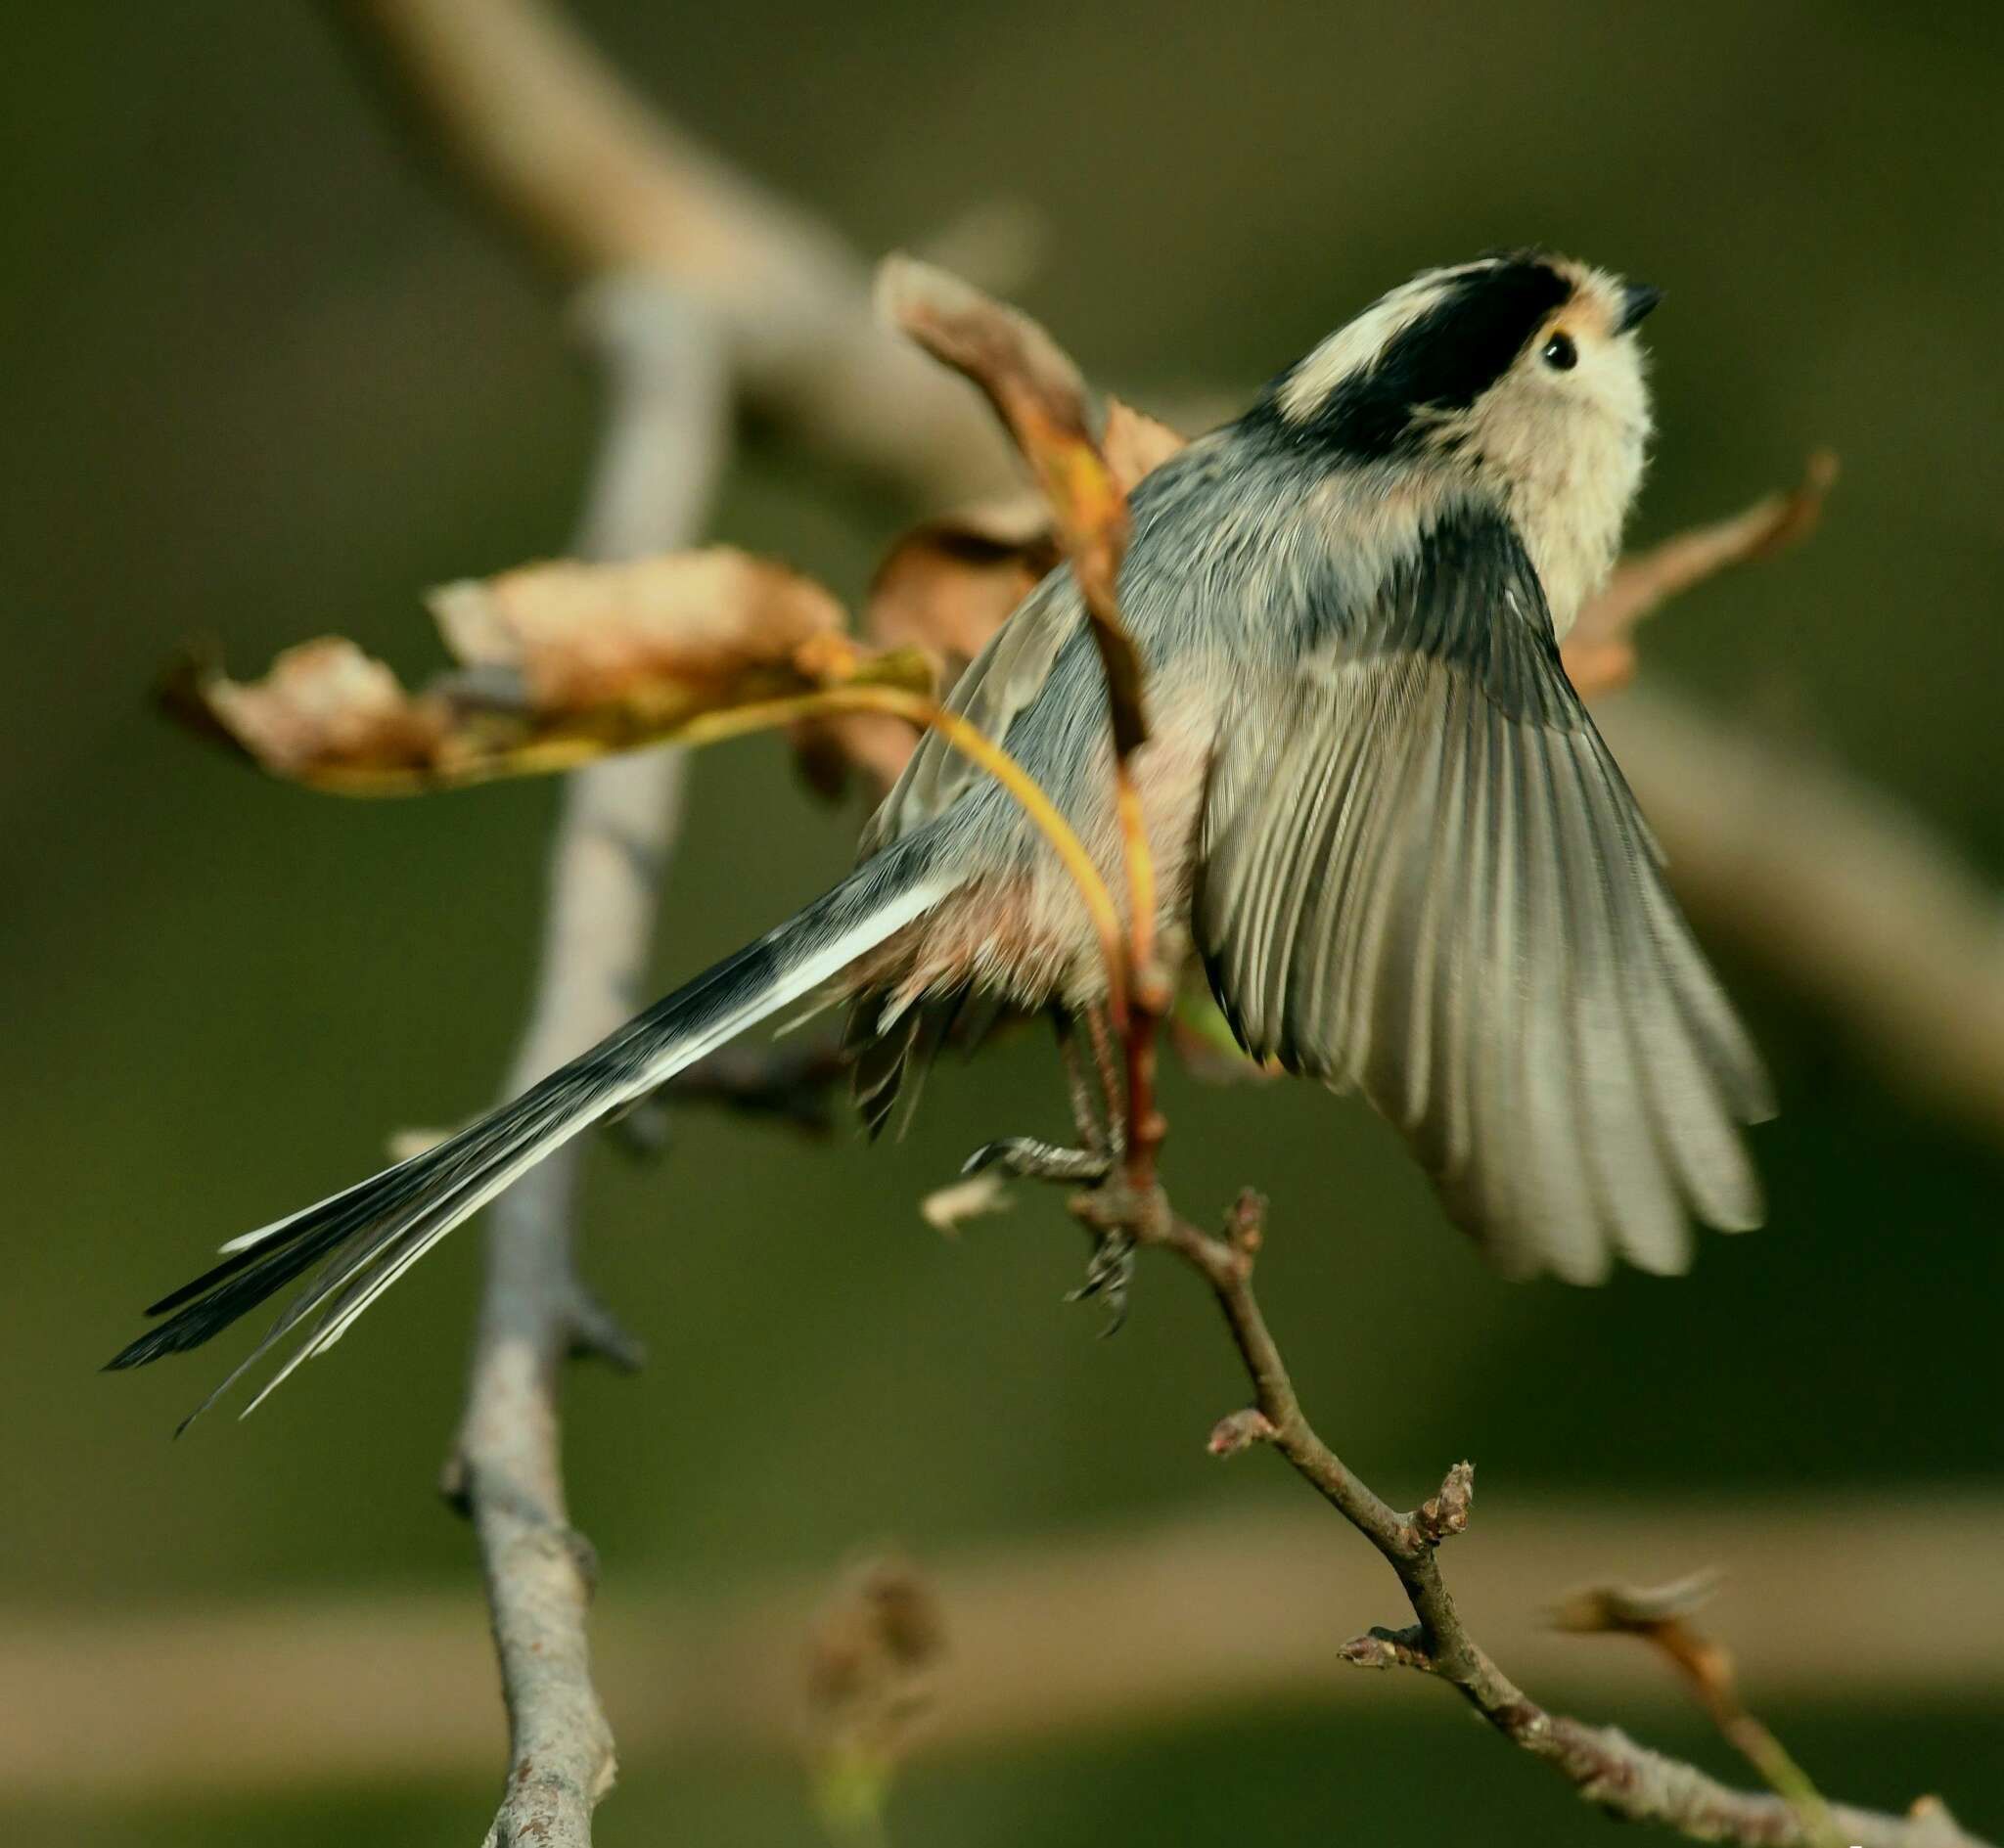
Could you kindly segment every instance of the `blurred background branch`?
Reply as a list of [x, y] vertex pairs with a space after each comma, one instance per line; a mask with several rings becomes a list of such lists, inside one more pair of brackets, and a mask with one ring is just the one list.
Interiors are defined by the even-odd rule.
[[[1553, 1631], [1540, 1615], [1564, 1588], [1628, 1571], [1670, 1574], [1710, 1558], [1733, 1561], [1714, 1608], [1745, 1665], [1748, 1697], [1767, 1705], [1854, 1701], [1877, 1713], [1916, 1701], [1979, 1704], [2004, 1698], [2004, 1583], [1993, 1567], [2004, 1499], [1977, 1493], [1858, 1499], [1804, 1491], [1778, 1497], [1551, 1503], [1496, 1490], [1485, 1499], [1478, 1539], [1455, 1562], [1458, 1596], [1519, 1674], [1569, 1703], [1610, 1705], [1663, 1725], [1684, 1697], [1646, 1655]], [[450, 1592], [244, 1600], [177, 1613], [47, 1614], [11, 1608], [0, 1615], [0, 1781], [19, 1796], [51, 1799], [278, 1789], [478, 1775], [491, 1763], [490, 1715], [465, 1691], [482, 1678], [483, 1637], [466, 1599]], [[1396, 1689], [1342, 1666], [1337, 1651], [1384, 1582], [1376, 1560], [1334, 1545], [1324, 1511], [1267, 1509], [1088, 1531], [924, 1561], [950, 1637], [934, 1702], [920, 1727], [920, 1754], [960, 1759], [1073, 1740], [1105, 1753], [1125, 1737], [1198, 1718], [1293, 1705], [1326, 1716], [1401, 1704]], [[805, 1736], [805, 1652], [829, 1581], [821, 1572], [730, 1578], [661, 1593], [610, 1584], [597, 1607], [596, 1665], [628, 1757], [691, 1770], [707, 1763], [796, 1763]]]

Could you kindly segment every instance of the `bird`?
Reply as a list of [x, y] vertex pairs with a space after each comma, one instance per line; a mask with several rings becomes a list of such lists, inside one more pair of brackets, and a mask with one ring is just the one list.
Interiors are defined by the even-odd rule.
[[[1654, 434], [1640, 327], [1662, 293], [1536, 246], [1426, 270], [1394, 288], [1272, 380], [1241, 416], [1188, 444], [1135, 486], [1117, 603], [1145, 670], [1152, 732], [1131, 762], [1157, 870], [1159, 945], [1167, 967], [1197, 957], [1238, 1043], [1253, 1058], [1364, 1098], [1399, 1131], [1454, 1221], [1505, 1274], [1600, 1283], [1617, 1258], [1658, 1274], [1689, 1265], [1693, 1220], [1729, 1232], [1761, 1222], [1761, 1189], [1740, 1130], [1773, 1112], [1762, 1063], [1669, 893], [1658, 843], [1561, 661], [1560, 643], [1614, 564]], [[550, 1151], [755, 1024], [805, 1004], [847, 1002], [857, 1104], [877, 1131], [969, 1008], [1086, 1014], [1108, 998], [1100, 945], [1070, 875], [1007, 790], [927, 733], [864, 831], [854, 871], [796, 915], [640, 1014], [588, 1052], [433, 1148], [222, 1246], [222, 1262], [151, 1306], [154, 1325], [108, 1363], [122, 1370], [196, 1347], [296, 1280], [309, 1279], [207, 1404], [289, 1336], [295, 1345], [250, 1406], [340, 1337], [411, 1264]], [[1011, 753], [1049, 794], [1116, 890], [1122, 860], [1102, 672], [1078, 580], [1061, 563], [1026, 595], [953, 687], [949, 706]]]

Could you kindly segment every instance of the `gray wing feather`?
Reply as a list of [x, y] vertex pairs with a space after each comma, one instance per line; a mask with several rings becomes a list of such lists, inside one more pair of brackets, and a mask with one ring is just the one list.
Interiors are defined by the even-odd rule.
[[1761, 1066], [1667, 892], [1654, 843], [1611, 756], [1564, 675], [1534, 572], [1503, 521], [1478, 519], [1441, 536], [1369, 609], [1331, 617], [1300, 666], [1257, 682], [1226, 735], [1209, 786], [1196, 907], [1197, 934], [1224, 1011], [1249, 1052], [1365, 1095], [1406, 1134], [1454, 1216], [1507, 1271], [1597, 1282], [1617, 1253], [1648, 1270], [1678, 1270], [1690, 1257], [1686, 1211], [1726, 1230], [1758, 1223], [1760, 1193], [1736, 1125], [1770, 1113]]
[[[1044, 690], [1063, 648], [1084, 621], [1084, 608], [1068, 566], [1047, 576], [962, 673], [947, 703], [992, 741], [1004, 741], [1013, 722]], [[905, 1102], [902, 1121], [908, 1125], [926, 1068], [971, 997], [960, 995], [924, 1002], [885, 1027], [881, 995], [863, 994], [852, 1007], [843, 1045], [852, 1060], [852, 1094], [867, 1131], [874, 1138], [888, 1124], [901, 1094]], [[898, 781], [862, 831], [858, 856], [867, 859], [943, 813], [985, 775], [934, 730], [920, 739]], [[962, 1027], [977, 1038], [993, 1025], [994, 1008], [975, 997], [980, 1018]]]
[[[1014, 719], [1040, 694], [1065, 644], [1084, 620], [1084, 608], [1068, 565], [1051, 572], [1000, 628], [957, 681], [946, 704], [994, 742], [1004, 740]], [[863, 830], [858, 853], [865, 858], [942, 813], [984, 774], [934, 731], [928, 731], [920, 740], [897, 782]]]

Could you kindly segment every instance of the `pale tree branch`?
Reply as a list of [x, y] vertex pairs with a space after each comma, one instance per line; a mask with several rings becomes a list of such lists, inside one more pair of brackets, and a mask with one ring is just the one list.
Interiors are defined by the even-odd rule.
[[[611, 374], [612, 421], [579, 539], [584, 557], [621, 558], [688, 542], [714, 474], [723, 409], [739, 395], [803, 440], [928, 495], [981, 491], [1007, 476], [1005, 445], [972, 397], [875, 321], [865, 265], [828, 230], [711, 159], [654, 114], [561, 19], [535, 0], [329, 0], [334, 13], [405, 99], [426, 141], [443, 150], [475, 198], [501, 213], [571, 281], [644, 273], [671, 283], [684, 307], [681, 335], [670, 339], [638, 286], [588, 297]], [[632, 1346], [576, 1284], [568, 1231], [577, 1153], [569, 1148], [529, 1174], [496, 1208], [472, 1387], [450, 1485], [470, 1509], [479, 1537], [512, 1727], [511, 1773], [492, 1842], [583, 1843], [615, 1764], [610, 1731], [591, 1681], [584, 1623], [591, 1574], [589, 1551], [569, 1527], [559, 1460], [555, 1379], [563, 1355], [580, 1343], [630, 1361]], [[519, 1091], [625, 1017], [651, 930], [655, 888], [679, 807], [679, 758], [660, 752], [592, 768], [572, 779], [557, 830], [538, 1000], [508, 1088]], [[701, 355], [688, 328], [699, 315], [706, 331]]]
[[[495, 1846], [587, 1844], [592, 1809], [614, 1780], [614, 1740], [592, 1680], [585, 1620], [595, 1576], [589, 1545], [570, 1527], [561, 1463], [557, 1400], [562, 1361], [581, 1346], [628, 1364], [638, 1357], [615, 1324], [583, 1290], [575, 1276], [572, 1227], [580, 1152], [574, 1141], [548, 1157], [501, 1196], [490, 1217], [485, 1284], [464, 1421], [447, 1471], [447, 1489], [467, 1510], [478, 1539], [511, 1730], [511, 1760], [504, 1799], [487, 1840]], [[515, 1096], [614, 1029], [637, 1008], [662, 878], [681, 815], [683, 756], [660, 749], [589, 767], [568, 780], [551, 851], [545, 928], [530, 1016], [504, 1091]], [[604, 281], [581, 299], [579, 321], [607, 375], [608, 425], [576, 542], [580, 557], [613, 562], [687, 544], [701, 527], [726, 453], [727, 376], [705, 315], [654, 281]]]

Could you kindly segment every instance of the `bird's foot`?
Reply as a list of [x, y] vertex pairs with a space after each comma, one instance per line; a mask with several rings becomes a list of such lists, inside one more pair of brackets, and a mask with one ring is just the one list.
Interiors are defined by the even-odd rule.
[[1072, 1209], [1085, 1225], [1094, 1242], [1082, 1285], [1068, 1294], [1068, 1302], [1099, 1301], [1105, 1305], [1109, 1318], [1102, 1333], [1110, 1336], [1125, 1323], [1138, 1242], [1124, 1221], [1130, 1199], [1117, 1166], [1117, 1151], [1106, 1147], [1070, 1148], [1022, 1136], [993, 1141], [977, 1149], [961, 1166], [965, 1176], [995, 1169], [1016, 1177], [1085, 1188], [1073, 1200]]
[[1122, 1229], [1097, 1231], [1084, 1282], [1067, 1295], [1067, 1302], [1102, 1301], [1107, 1311], [1107, 1320], [1101, 1330], [1103, 1339], [1117, 1332], [1126, 1320], [1131, 1285], [1135, 1271], [1137, 1246], [1132, 1237]]
[[1070, 1148], [1027, 1137], [1014, 1137], [995, 1140], [975, 1150], [962, 1165], [961, 1174], [970, 1176], [995, 1167], [1020, 1178], [1066, 1184], [1097, 1184], [1105, 1180], [1113, 1166], [1113, 1155], [1105, 1149]]

